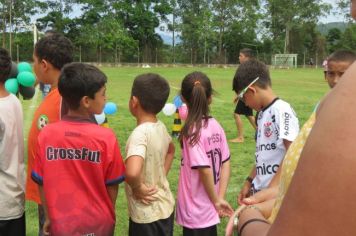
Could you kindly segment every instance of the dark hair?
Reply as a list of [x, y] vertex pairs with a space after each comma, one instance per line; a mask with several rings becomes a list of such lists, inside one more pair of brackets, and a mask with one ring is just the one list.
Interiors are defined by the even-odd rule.
[[331, 62], [347, 62], [354, 63], [352, 62], [356, 61], [356, 53], [352, 51], [346, 50], [339, 50], [334, 52], [327, 58], [328, 63]]
[[12, 62], [8, 52], [6, 49], [0, 48], [0, 83], [5, 83], [6, 79], [7, 80], [10, 73], [11, 69]]
[[73, 61], [73, 46], [70, 40], [62, 35], [61, 34], [53, 33], [53, 34], [46, 36], [42, 38], [36, 43], [34, 51], [36, 57], [40, 60], [45, 60], [52, 64], [56, 68], [60, 70], [64, 65]]
[[255, 82], [255, 85], [263, 89], [264, 89], [271, 86], [271, 81], [268, 68], [265, 64], [255, 59], [251, 59], [240, 65], [237, 70], [233, 79], [233, 90], [237, 93], [238, 93], [247, 86], [255, 79], [258, 77], [260, 78]]
[[202, 121], [204, 120], [206, 126], [209, 116], [209, 99], [212, 94], [212, 88], [211, 83], [207, 75], [201, 72], [193, 72], [187, 75], [186, 75], [182, 82], [181, 87], [181, 95], [185, 100], [189, 109], [188, 116], [184, 125], [181, 132], [181, 138], [185, 138], [188, 139], [189, 143], [194, 146], [198, 141], [200, 137], [200, 131], [202, 127]]
[[58, 88], [59, 92], [70, 109], [78, 109], [80, 105], [80, 101], [85, 95], [93, 99], [95, 98], [95, 93], [99, 91], [106, 83], [107, 79], [106, 75], [97, 68], [91, 65], [86, 64], [82, 63], [71, 63], [64, 66], [61, 72], [59, 79]]
[[157, 74], [151, 73], [146, 73], [148, 74], [143, 74], [136, 77], [133, 83], [131, 92], [131, 96], [137, 97], [143, 110], [149, 113], [156, 114], [161, 111], [165, 104], [168, 98], [170, 92], [170, 88], [168, 82], [164, 78]]
[[240, 53], [244, 55], [244, 56], [252, 59], [253, 57], [254, 59], [254, 53], [252, 49], [248, 48], [244, 48], [240, 50]]

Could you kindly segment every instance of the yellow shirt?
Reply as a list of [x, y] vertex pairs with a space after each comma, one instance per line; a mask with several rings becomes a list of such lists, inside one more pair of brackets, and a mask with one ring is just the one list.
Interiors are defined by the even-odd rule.
[[285, 195], [288, 190], [291, 180], [292, 179], [300, 157], [302, 151], [306, 141], [315, 122], [315, 112], [313, 112], [306, 123], [304, 125], [297, 137], [291, 145], [288, 150], [284, 159], [282, 167], [280, 181], [279, 186], [279, 190], [277, 198], [269, 220], [272, 224], [273, 223], [278, 213], [282, 203]]

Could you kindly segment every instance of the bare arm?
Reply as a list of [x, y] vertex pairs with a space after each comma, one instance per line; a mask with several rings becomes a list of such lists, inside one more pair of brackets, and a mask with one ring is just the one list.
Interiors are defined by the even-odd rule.
[[[239, 205], [245, 204], [243, 202], [244, 197], [245, 198], [250, 196], [249, 195], [251, 187], [251, 183], [249, 181], [245, 180], [244, 184], [238, 196], [237, 201]], [[254, 165], [251, 170], [249, 176], [251, 179], [255, 178], [256, 174], [256, 165]]]
[[230, 177], [230, 160], [229, 160], [225, 162], [224, 162], [221, 169], [220, 183], [219, 188], [219, 192], [218, 196], [223, 199], [225, 198], [225, 195], [229, 181]]
[[118, 187], [119, 189], [118, 185], [114, 184], [116, 185], [112, 185], [106, 186], [107, 191], [109, 195], [111, 201], [112, 201], [114, 208], [115, 208], [118, 191]]
[[39, 185], [39, 190], [40, 194], [41, 204], [44, 210], [45, 217], [45, 221], [43, 227], [43, 233], [44, 235], [48, 235], [51, 233], [49, 232], [50, 226], [50, 220], [49, 218], [47, 205], [44, 193], [43, 186], [41, 185]]
[[144, 161], [144, 159], [140, 156], [130, 156], [125, 162], [126, 168], [125, 179], [127, 183], [131, 187], [133, 194], [135, 198], [142, 201], [143, 203], [148, 204], [153, 201], [157, 199], [151, 195], [154, 195], [157, 191], [157, 189], [153, 186], [148, 186], [142, 181], [142, 177], [141, 175], [143, 167]]
[[215, 191], [214, 184], [213, 176], [212, 172], [210, 168], [199, 168], [198, 170], [200, 179], [203, 184], [204, 188], [208, 195], [210, 200], [214, 205], [216, 209], [219, 213], [219, 215], [225, 216], [229, 216], [233, 214], [233, 210], [229, 204], [223, 198], [219, 197]]
[[171, 167], [174, 157], [175, 149], [175, 147], [172, 141], [169, 145], [168, 151], [165, 159], [164, 166], [166, 176], [167, 176]]

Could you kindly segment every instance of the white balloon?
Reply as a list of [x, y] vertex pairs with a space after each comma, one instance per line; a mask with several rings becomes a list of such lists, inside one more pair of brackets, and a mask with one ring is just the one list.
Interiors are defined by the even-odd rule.
[[104, 112], [100, 113], [102, 114], [96, 114], [94, 115], [96, 120], [99, 125], [104, 123], [105, 121], [105, 119], [106, 117]]
[[163, 107], [162, 111], [166, 116], [170, 116], [174, 114], [176, 110], [176, 109], [175, 105], [171, 103], [168, 103]]

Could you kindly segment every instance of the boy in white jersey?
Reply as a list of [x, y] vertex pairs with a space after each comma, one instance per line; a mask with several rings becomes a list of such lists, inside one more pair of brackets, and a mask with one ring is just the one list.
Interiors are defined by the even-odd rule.
[[297, 117], [291, 106], [286, 102], [278, 98], [272, 89], [270, 76], [267, 66], [263, 63], [257, 60], [249, 60], [241, 65], [237, 70], [233, 80], [233, 89], [244, 102], [248, 106], [259, 112], [257, 119], [257, 131], [256, 150], [255, 155], [256, 161], [239, 194], [237, 203], [242, 204], [242, 199], [267, 187], [279, 177], [280, 169], [279, 167], [283, 159], [287, 149], [296, 137], [299, 131], [299, 126]]

